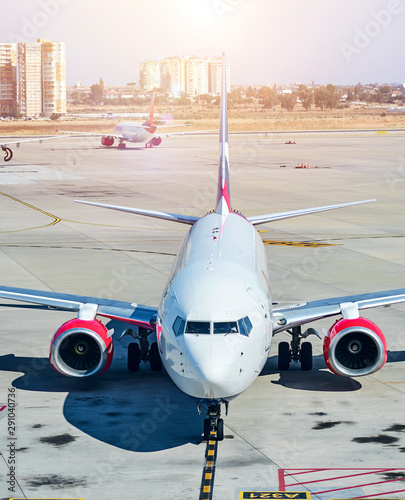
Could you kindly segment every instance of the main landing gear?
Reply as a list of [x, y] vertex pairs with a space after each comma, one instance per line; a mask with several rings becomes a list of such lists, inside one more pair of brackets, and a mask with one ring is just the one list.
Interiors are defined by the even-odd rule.
[[292, 337], [291, 343], [285, 342], [280, 342], [278, 349], [278, 370], [288, 370], [291, 362], [301, 362], [301, 369], [308, 371], [312, 369], [312, 344], [309, 342], [303, 342], [301, 345], [301, 341], [312, 334], [320, 337], [314, 328], [309, 328], [303, 333], [301, 333], [301, 326], [293, 327], [292, 330], [288, 330]]
[[[215, 400], [208, 403], [206, 418], [204, 420], [204, 440], [211, 440], [222, 441], [224, 438], [224, 423], [221, 417], [221, 405], [222, 401], [217, 401]], [[198, 401], [197, 408], [199, 415], [201, 415], [201, 411], [202, 401]], [[226, 416], [228, 413], [228, 407], [229, 403], [226, 401], [224, 401], [226, 410]]]
[[160, 371], [162, 368], [162, 362], [159, 353], [157, 342], [149, 343], [148, 337], [151, 331], [144, 328], [140, 328], [137, 337], [133, 331], [126, 331], [124, 335], [126, 334], [130, 335], [139, 340], [139, 344], [134, 342], [128, 345], [127, 360], [128, 371], [138, 371], [140, 366], [141, 361], [150, 363], [152, 371]]
[[122, 141], [120, 142], [119, 142], [117, 146], [118, 148], [118, 149], [122, 150], [126, 149], [126, 143]]
[[154, 137], [149, 141], [145, 143], [145, 148], [151, 148], [160, 145], [160, 144], [162, 141], [161, 137], [157, 136], [155, 137]]

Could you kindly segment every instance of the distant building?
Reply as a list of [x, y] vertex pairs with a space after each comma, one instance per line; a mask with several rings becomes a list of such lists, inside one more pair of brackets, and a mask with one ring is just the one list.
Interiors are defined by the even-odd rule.
[[191, 96], [203, 94], [207, 94], [209, 92], [208, 71], [208, 58], [201, 58], [194, 56], [190, 56], [187, 61], [186, 72], [186, 93]]
[[[209, 73], [209, 93], [214, 94], [220, 94], [221, 90], [222, 74], [222, 57], [213, 57], [209, 59], [209, 67], [208, 65]], [[230, 63], [226, 63], [227, 92], [230, 93]]]
[[154, 87], [159, 89], [160, 85], [160, 67], [159, 62], [154, 61], [149, 59], [149, 60], [140, 63], [140, 85], [143, 90], [148, 91], [152, 90]]
[[16, 101], [17, 89], [16, 70], [17, 48], [16, 43], [0, 43], [0, 116], [5, 116], [14, 115], [16, 112]]
[[42, 112], [42, 79], [41, 56], [41, 44], [37, 42], [29, 43], [18, 43], [17, 71], [18, 79], [17, 101], [18, 113], [24, 116], [29, 116], [40, 115]]
[[[158, 62], [150, 60], [140, 63], [140, 87], [145, 91], [149, 91], [156, 87], [166, 91], [173, 95], [178, 95], [184, 93], [193, 96], [204, 94], [219, 94], [221, 90], [222, 58], [218, 57], [199, 57], [194, 56], [168, 57]], [[230, 93], [230, 64], [227, 62], [227, 89]]]
[[0, 115], [12, 116], [17, 113], [26, 116], [42, 115], [49, 116], [55, 113], [66, 114], [66, 66], [65, 43], [38, 39], [37, 42], [23, 42], [8, 44], [0, 42]]
[[160, 61], [160, 88], [161, 88], [175, 95], [186, 92], [186, 75], [187, 57], [169, 57]]
[[65, 42], [54, 42], [41, 39], [36, 40], [41, 44], [42, 68], [42, 113], [47, 116], [57, 113], [63, 114], [66, 113], [66, 55]]

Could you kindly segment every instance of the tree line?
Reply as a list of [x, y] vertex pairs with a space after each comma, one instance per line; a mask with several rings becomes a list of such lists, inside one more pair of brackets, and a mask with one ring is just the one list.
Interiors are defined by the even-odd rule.
[[[233, 88], [228, 95], [228, 104], [230, 108], [238, 105], [251, 104], [258, 101], [264, 110], [272, 109], [277, 105], [288, 111], [292, 111], [299, 102], [305, 110], [309, 110], [313, 105], [317, 108], [329, 110], [347, 106], [351, 101], [385, 104], [405, 102], [405, 95], [400, 93], [393, 98], [391, 87], [387, 85], [377, 87], [377, 83], [366, 87], [360, 84], [350, 87], [338, 88], [331, 84], [314, 88], [310, 88], [305, 85], [300, 84], [297, 90], [289, 92], [279, 93], [275, 86], [263, 86], [257, 89], [250, 86], [245, 90], [240, 87]], [[99, 83], [90, 86], [90, 94], [80, 100], [79, 96], [71, 95], [73, 99], [77, 98], [76, 104], [82, 103], [99, 104], [104, 100], [104, 80], [100, 78]], [[172, 98], [162, 89], [156, 89], [158, 97], [158, 104], [171, 104], [184, 105], [191, 104], [191, 98], [183, 93], [178, 98]], [[214, 97], [209, 94], [195, 96], [194, 100], [205, 106], [219, 106], [220, 96]], [[130, 99], [121, 98], [110, 100], [109, 104], [139, 105], [144, 103], [144, 99], [135, 97]]]

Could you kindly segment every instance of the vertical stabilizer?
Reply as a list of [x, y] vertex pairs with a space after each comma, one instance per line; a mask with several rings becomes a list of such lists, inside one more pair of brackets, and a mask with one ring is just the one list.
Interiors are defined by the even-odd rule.
[[216, 213], [218, 213], [225, 216], [231, 212], [229, 184], [229, 157], [228, 134], [227, 100], [226, 62], [225, 53], [223, 53], [222, 60], [222, 75], [221, 98], [220, 121], [220, 138], [219, 161], [218, 191], [217, 196]]
[[152, 95], [150, 111], [149, 115], [147, 119], [143, 124], [145, 126], [153, 127], [154, 106], [155, 100], [155, 88], [153, 88]]

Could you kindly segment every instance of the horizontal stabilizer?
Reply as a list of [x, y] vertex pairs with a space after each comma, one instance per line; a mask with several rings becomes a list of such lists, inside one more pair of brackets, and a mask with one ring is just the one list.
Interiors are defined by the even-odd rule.
[[376, 201], [375, 199], [360, 201], [327, 206], [311, 208], [299, 210], [262, 215], [250, 217], [247, 217], [247, 221], [248, 220], [254, 225], [262, 224], [300, 216], [326, 211], [357, 205]]
[[192, 225], [199, 220], [199, 217], [193, 216], [189, 216], [164, 212], [141, 209], [126, 207], [111, 205], [97, 203], [78, 200], [75, 200], [76, 202], [91, 205], [115, 210], [125, 212], [146, 216], [160, 219], [169, 220], [181, 223], [186, 224]]

